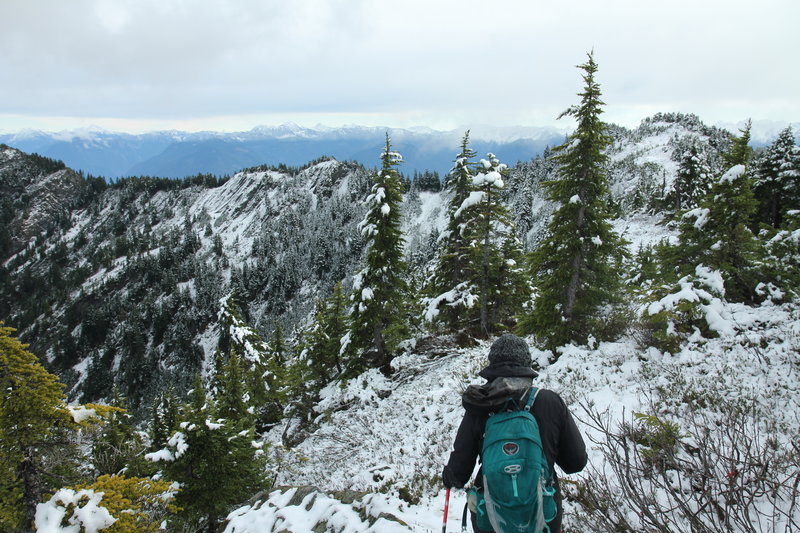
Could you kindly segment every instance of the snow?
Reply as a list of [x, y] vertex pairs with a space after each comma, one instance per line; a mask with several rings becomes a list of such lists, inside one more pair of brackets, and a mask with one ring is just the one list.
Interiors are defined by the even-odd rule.
[[623, 219], [619, 219], [612, 221], [615, 230], [618, 235], [630, 243], [629, 247], [632, 253], [636, 253], [639, 248], [653, 245], [664, 240], [674, 243], [676, 243], [678, 238], [678, 233], [676, 229], [671, 229], [658, 217], [637, 213]]
[[[300, 502], [290, 506], [290, 502], [299, 489], [294, 488], [285, 492], [277, 491], [270, 494], [268, 499], [253, 506], [246, 506], [230, 513], [225, 533], [260, 533], [266, 531], [284, 531], [288, 533], [309, 533], [320, 523], [327, 524], [326, 531], [348, 531], [368, 533], [404, 533], [410, 530], [401, 523], [408, 519], [407, 513], [403, 512], [403, 502], [398, 499], [378, 494], [371, 494], [352, 504], [346, 504], [328, 495], [318, 492], [310, 492]], [[362, 511], [366, 516], [376, 518], [372, 524], [362, 519]]]
[[213, 422], [209, 420], [206, 420], [205, 423], [206, 426], [213, 431], [214, 430], [220, 429], [225, 424], [218, 422]]
[[75, 422], [79, 424], [84, 421], [97, 416], [96, 409], [87, 408], [82, 405], [77, 405], [75, 406], [68, 406], [67, 408], [69, 413], [72, 417]]
[[[449, 306], [471, 308], [477, 303], [478, 297], [474, 292], [468, 282], [462, 282], [453, 289], [433, 298], [424, 299], [425, 310], [423, 315], [425, 320], [430, 321], [434, 320], [440, 313], [439, 307], [444, 302]], [[514, 261], [508, 261], [509, 266], [514, 266]]]
[[487, 184], [495, 188], [499, 189], [504, 187], [504, 182], [502, 179], [502, 175], [498, 172], [493, 170], [487, 173], [478, 173], [473, 177], [472, 182], [475, 187], [482, 187]]
[[[468, 384], [484, 382], [476, 373], [484, 366], [491, 339], [471, 348], [454, 348], [437, 355], [408, 352], [392, 361], [394, 373], [390, 378], [373, 369], [344, 384], [330, 384], [315, 409], [319, 426], [312, 435], [293, 450], [285, 450], [287, 466], [278, 472], [277, 485], [310, 487], [310, 493], [296, 499], [297, 489], [280, 489], [230, 514], [226, 533], [327, 530], [345, 533], [368, 531], [437, 531], [441, 526], [443, 495], [438, 475], [448, 456], [463, 412], [459, 394]], [[656, 304], [665, 308], [684, 298], [699, 301], [710, 326], [720, 334], [716, 339], [692, 338], [674, 355], [652, 348], [641, 349], [632, 335], [615, 342], [590, 342], [588, 346], [567, 345], [558, 349], [560, 356], [556, 363], [548, 363], [551, 352], [532, 348], [532, 357], [541, 367], [536, 384], [559, 392], [576, 418], [587, 442], [600, 436], [582, 422], [590, 405], [619, 422], [628, 421], [634, 412], [647, 412], [648, 399], [656, 389], [672, 390], [678, 375], [684, 384], [693, 383], [731, 399], [746, 398], [755, 391], [771, 391], [755, 397], [788, 428], [796, 427], [796, 413], [800, 411], [800, 376], [795, 363], [800, 335], [800, 308], [793, 304], [768, 304], [754, 307], [724, 301], [720, 274], [701, 265], [690, 279], [683, 279], [680, 291]], [[452, 491], [451, 509], [460, 509], [466, 499], [463, 491]], [[604, 460], [599, 450], [590, 446], [590, 462], [601, 469]], [[412, 503], [400, 498], [400, 489], [416, 491], [420, 500]], [[451, 512], [447, 531], [460, 528], [460, 512]], [[268, 435], [275, 447], [280, 445], [281, 426]], [[374, 521], [382, 511], [402, 521]], [[355, 500], [342, 497], [341, 491], [356, 491]], [[564, 477], [579, 482], [581, 474]], [[440, 295], [443, 303], [454, 294]]]
[[439, 231], [439, 239], [446, 229], [447, 223], [446, 193], [441, 192], [419, 191], [417, 195], [418, 203], [411, 195], [407, 195], [404, 206], [403, 233], [410, 238], [405, 239], [405, 247], [408, 252], [415, 243], [424, 242], [433, 231]]
[[185, 440], [186, 439], [185, 435], [181, 432], [175, 432], [172, 437], [168, 441], [168, 445], [175, 447], [176, 451], [175, 458], [179, 457], [188, 449], [188, 445]]
[[[48, 501], [37, 505], [35, 519], [37, 533], [95, 533], [114, 524], [116, 520], [101, 504], [103, 493], [90, 490], [75, 491], [71, 489], [61, 488]], [[68, 519], [68, 510], [72, 510]]]
[[686, 219], [695, 218], [694, 227], [699, 230], [702, 230], [708, 220], [710, 213], [710, 209], [706, 208], [695, 208], [684, 213], [682, 218]]
[[730, 169], [718, 180], [721, 182], [732, 182], [740, 178], [746, 171], [745, 165], [736, 165]]
[[172, 462], [176, 459], [173, 453], [167, 449], [162, 449], [155, 452], [145, 454], [145, 459], [152, 462], [157, 462], [161, 461]]
[[459, 218], [463, 211], [481, 203], [486, 195], [486, 193], [482, 191], [472, 191], [467, 198], [463, 201], [461, 205], [454, 214], [454, 218]]

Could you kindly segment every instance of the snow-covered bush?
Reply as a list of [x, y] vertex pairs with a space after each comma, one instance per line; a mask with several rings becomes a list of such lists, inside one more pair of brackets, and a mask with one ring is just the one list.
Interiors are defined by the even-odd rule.
[[665, 285], [653, 291], [649, 300], [640, 308], [639, 313], [645, 334], [641, 341], [643, 345], [656, 347], [673, 354], [685, 340], [698, 340], [702, 338], [712, 338], [732, 330], [730, 323], [725, 318], [725, 309], [722, 303], [725, 291], [721, 274], [698, 264], [694, 275], [685, 276], [677, 282], [677, 286]]
[[[787, 212], [786, 220], [782, 229], [778, 231], [763, 231], [761, 236], [764, 241], [765, 256], [763, 261], [771, 279], [772, 285], [777, 286], [784, 293], [800, 294], [800, 242], [800, 209]], [[769, 288], [770, 281], [756, 288], [760, 296], [773, 299], [774, 291]]]
[[161, 530], [165, 519], [177, 510], [172, 503], [175, 493], [175, 487], [168, 482], [141, 478], [103, 475], [90, 485], [59, 489], [48, 501], [38, 505], [36, 513], [36, 530], [40, 533], [96, 532], [101, 530], [105, 533], [155, 533]]

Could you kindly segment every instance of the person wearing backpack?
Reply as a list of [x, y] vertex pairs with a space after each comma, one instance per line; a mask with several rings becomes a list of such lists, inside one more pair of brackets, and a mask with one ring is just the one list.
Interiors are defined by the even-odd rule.
[[[580, 472], [587, 464], [587, 453], [583, 439], [565, 403], [556, 392], [533, 387], [533, 379], [537, 374], [532, 368], [530, 351], [526, 342], [515, 335], [505, 334], [493, 342], [488, 355], [489, 365], [479, 373], [488, 383], [469, 386], [461, 397], [465, 413], [456, 435], [452, 451], [442, 474], [445, 488], [463, 488], [470, 479], [477, 459], [481, 458], [482, 465], [469, 496], [473, 530], [477, 533], [507, 533], [511, 531], [541, 531], [560, 532], [563, 513], [561, 492], [554, 468], [555, 463], [567, 474]], [[533, 467], [530, 459], [518, 459], [525, 454], [541, 459], [541, 466]], [[502, 434], [505, 430], [526, 436], [521, 440]], [[484, 433], [493, 435], [484, 443]], [[525, 474], [534, 476], [526, 481]], [[526, 414], [526, 407], [533, 416]]]

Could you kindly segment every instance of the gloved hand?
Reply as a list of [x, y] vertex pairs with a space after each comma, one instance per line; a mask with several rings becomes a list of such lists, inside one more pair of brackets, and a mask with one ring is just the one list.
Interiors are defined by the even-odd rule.
[[463, 483], [459, 482], [449, 466], [445, 466], [442, 473], [442, 477], [443, 483], [446, 488], [463, 488]]

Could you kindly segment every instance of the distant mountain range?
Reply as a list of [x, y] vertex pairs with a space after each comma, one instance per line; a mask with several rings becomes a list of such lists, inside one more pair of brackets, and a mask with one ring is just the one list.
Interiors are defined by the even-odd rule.
[[[415, 171], [433, 170], [444, 176], [450, 169], [464, 131], [438, 131], [426, 128], [403, 129], [359, 126], [304, 128], [291, 123], [274, 127], [257, 127], [249, 131], [232, 133], [164, 131], [134, 135], [93, 128], [55, 133], [29, 130], [11, 134], [0, 134], [0, 142], [29, 153], [35, 153], [62, 161], [70, 168], [110, 179], [129, 176], [151, 176], [179, 178], [204, 173], [220, 176], [232, 174], [242, 169], [260, 165], [300, 166], [323, 156], [330, 156], [342, 161], [355, 161], [369, 168], [378, 165], [386, 133], [391, 136], [394, 148], [405, 157], [401, 172], [411, 177]], [[499, 128], [477, 127], [471, 134], [471, 145], [480, 157], [491, 151], [509, 165], [532, 159], [548, 146], [561, 144], [566, 131], [553, 128]]]

